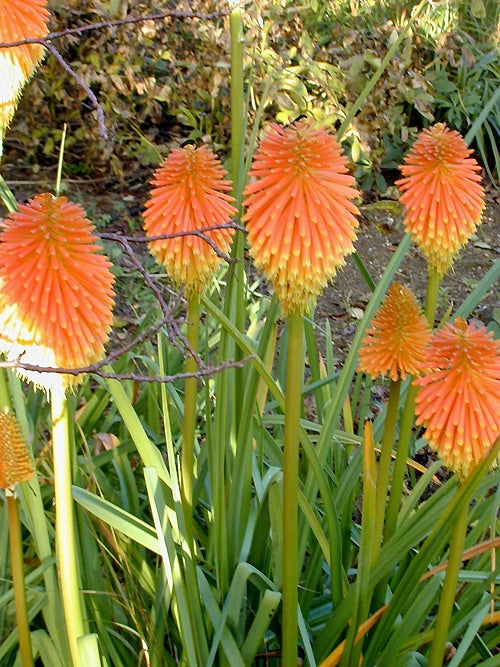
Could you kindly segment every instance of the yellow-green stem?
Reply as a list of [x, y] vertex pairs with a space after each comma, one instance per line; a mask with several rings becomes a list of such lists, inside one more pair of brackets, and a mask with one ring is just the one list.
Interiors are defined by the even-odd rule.
[[[390, 491], [383, 534], [383, 541], [386, 542], [395, 532], [400, 507], [408, 454], [413, 431], [416, 388], [410, 384], [408, 390], [400, 425], [399, 440], [397, 444]], [[387, 574], [377, 585], [374, 593], [373, 604], [373, 609], [378, 609], [385, 603], [386, 592], [390, 574]]]
[[[230, 91], [231, 113], [231, 175], [233, 183], [233, 194], [236, 200], [236, 204], [240, 216], [243, 187], [243, 158], [245, 114], [244, 101], [244, 38], [241, 11], [241, 7], [234, 7], [230, 15], [231, 57], [231, 76]], [[232, 258], [237, 260], [230, 268], [228, 274], [228, 288], [226, 302], [231, 310], [225, 309], [226, 314], [231, 313], [231, 318], [238, 330], [243, 332], [245, 327], [245, 279], [243, 259], [244, 255], [245, 239], [242, 231], [236, 231], [233, 243]], [[241, 401], [235, 400], [233, 404], [233, 418], [237, 429], [241, 419]], [[234, 373], [235, 383], [235, 394], [242, 390], [243, 376], [243, 369], [235, 369]], [[234, 357], [237, 361], [243, 357], [241, 351], [237, 346], [234, 350]]]
[[[186, 525], [190, 547], [192, 539], [193, 491], [194, 465], [194, 448], [196, 417], [196, 406], [198, 387], [198, 377], [190, 377], [185, 380], [183, 438], [181, 462], [182, 483], [181, 492]], [[187, 340], [193, 352], [198, 353], [200, 298], [199, 293], [195, 293], [188, 298], [187, 325]], [[190, 354], [186, 361], [185, 369], [187, 373], [197, 373], [197, 362]]]
[[463, 554], [468, 520], [468, 507], [466, 503], [461, 510], [453, 527], [450, 550], [443, 589], [440, 600], [429, 658], [428, 667], [442, 667], [446, 642], [455, 598], [457, 582]]
[[383, 530], [392, 460], [393, 447], [398, 410], [400, 390], [400, 379], [390, 383], [389, 397], [387, 407], [386, 416], [381, 444], [381, 451], [379, 461], [377, 477], [376, 497], [373, 554], [375, 559], [378, 555]]
[[387, 541], [393, 534], [395, 530], [399, 511], [406, 467], [411, 439], [413, 431], [415, 404], [415, 397], [417, 392], [417, 388], [410, 384], [408, 389], [400, 427], [399, 442], [396, 449], [396, 457], [394, 465], [390, 496], [387, 511], [385, 528], [384, 533], [384, 540]]
[[283, 555], [282, 560], [283, 584], [282, 649], [283, 653], [282, 664], [288, 666], [297, 665], [298, 654], [298, 495], [299, 459], [299, 442], [302, 386], [303, 378], [303, 320], [302, 315], [294, 313], [288, 317], [289, 332], [287, 353], [284, 439], [283, 466]]
[[244, 70], [243, 66], [244, 48], [244, 39], [241, 13], [241, 9], [237, 7], [231, 11], [230, 18], [231, 50], [231, 162], [231, 174], [233, 182], [234, 194], [238, 203], [241, 196], [242, 187], [240, 172], [243, 161], [244, 96]]
[[[34, 546], [40, 561], [45, 562], [53, 559], [52, 546], [47, 528], [48, 522], [45, 514], [39, 482], [36, 474], [29, 482], [18, 485], [17, 490], [26, 514], [26, 522], [34, 540]], [[55, 564], [44, 569], [44, 576], [47, 599], [43, 612], [49, 633], [63, 659], [68, 653], [68, 648], [64, 631], [60, 625], [62, 610]], [[29, 440], [29, 430], [25, 398], [20, 379], [11, 371], [0, 369], [0, 409], [6, 406], [11, 409], [15, 406], [14, 411], [25, 441]]]
[[[415, 406], [415, 400], [417, 392], [417, 388], [411, 384], [410, 378], [400, 429], [400, 438], [397, 450], [390, 497], [384, 534], [386, 540], [391, 537], [395, 529], [400, 505], [402, 488], [411, 439], [413, 431]], [[429, 273], [425, 309], [425, 315], [430, 327], [434, 327], [434, 321], [437, 305], [438, 295], [441, 277], [434, 269], [429, 268]]]
[[425, 309], [425, 315], [431, 328], [434, 326], [434, 322], [437, 306], [439, 288], [441, 281], [441, 275], [436, 270], [429, 267], [429, 273]]
[[6, 492], [7, 498], [9, 525], [9, 534], [13, 584], [15, 601], [16, 619], [18, 631], [18, 638], [22, 664], [22, 667], [32, 667], [33, 663], [31, 639], [27, 606], [25, 584], [21, 528], [17, 497], [11, 492]]
[[12, 408], [12, 404], [10, 395], [6, 379], [6, 369], [0, 369], [0, 409], [4, 407]]
[[[388, 493], [392, 462], [392, 457], [398, 411], [401, 382], [398, 378], [397, 382], [391, 382], [381, 446], [381, 451], [378, 468], [376, 492], [374, 536], [372, 550], [372, 559], [374, 563], [379, 554], [384, 533], [384, 521], [386, 517], [386, 505], [388, 515], [389, 511], [388, 501], [390, 497]], [[385, 594], [387, 583], [387, 577], [376, 586], [373, 596], [373, 608], [377, 609], [385, 603]]]
[[61, 390], [54, 390], [51, 395], [52, 425], [53, 454], [54, 462], [54, 486], [56, 506], [56, 553], [61, 585], [64, 613], [70, 649], [74, 667], [80, 667], [80, 663], [78, 647], [78, 638], [84, 634], [84, 630], [77, 564], [77, 556], [75, 542], [75, 526], [72, 495], [72, 480], [68, 404], [65, 393]]

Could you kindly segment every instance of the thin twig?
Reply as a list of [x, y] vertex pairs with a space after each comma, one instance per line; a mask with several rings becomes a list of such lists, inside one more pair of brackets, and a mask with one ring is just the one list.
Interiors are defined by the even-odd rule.
[[[144, 268], [138, 259], [126, 238], [117, 235], [116, 241], [121, 244], [125, 251], [136, 268], [142, 276], [146, 284], [151, 290], [157, 300], [165, 318], [165, 322], [171, 341], [183, 356], [185, 350], [194, 358], [199, 366], [203, 368], [204, 364], [201, 358], [192, 349], [188, 342], [179, 329], [172, 314], [171, 310], [149, 274]], [[181, 341], [184, 347], [183, 351], [176, 341]]]
[[9, 42], [0, 42], [0, 48], [6, 48], [28, 44], [32, 44], [37, 43], [46, 46], [46, 42], [63, 37], [74, 34], [80, 35], [84, 32], [106, 28], [110, 28], [130, 24], [135, 24], [148, 21], [157, 21], [166, 18], [187, 19], [196, 18], [205, 21], [225, 17], [231, 11], [228, 9], [222, 11], [205, 14], [197, 12], [185, 12], [173, 10], [147, 16], [127, 17], [120, 19], [106, 21], [69, 28], [63, 30], [50, 33], [42, 38], [30, 38]]
[[253, 359], [252, 355], [237, 361], [228, 360], [216, 365], [210, 365], [198, 370], [194, 373], [181, 372], [172, 375], [158, 376], [143, 375], [135, 373], [118, 373], [103, 371], [101, 368], [109, 359], [84, 367], [76, 368], [52, 367], [46, 367], [23, 363], [18, 359], [11, 361], [0, 361], [0, 368], [21, 369], [32, 372], [64, 374], [76, 376], [83, 374], [92, 374], [106, 379], [129, 380], [152, 383], [152, 382], [169, 383], [180, 380], [184, 380], [190, 377], [210, 377], [222, 371], [232, 368], [240, 368]]
[[70, 74], [75, 79], [77, 83], [86, 93], [97, 113], [99, 133], [104, 140], [108, 140], [108, 133], [105, 124], [105, 119], [104, 112], [94, 93], [91, 89], [71, 67], [55, 47], [47, 41], [44, 45], [47, 49], [56, 59], [66, 72]]
[[126, 236], [119, 234], [111, 233], [107, 232], [99, 233], [99, 237], [103, 240], [108, 240], [123, 244], [123, 240], [129, 243], [149, 243], [153, 241], [164, 240], [168, 240], [180, 237], [189, 236], [196, 236], [205, 241], [214, 251], [218, 257], [230, 264], [238, 261], [220, 250], [213, 240], [208, 237], [207, 233], [214, 230], [229, 229], [246, 232], [246, 228], [235, 223], [227, 223], [208, 227], [197, 230], [183, 231], [167, 234], [152, 236]]

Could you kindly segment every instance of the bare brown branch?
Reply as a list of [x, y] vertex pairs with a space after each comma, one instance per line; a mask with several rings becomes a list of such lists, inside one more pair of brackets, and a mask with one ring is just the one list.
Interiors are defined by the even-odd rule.
[[249, 356], [237, 361], [233, 361], [229, 360], [216, 365], [209, 365], [193, 373], [182, 372], [170, 375], [162, 376], [152, 376], [133, 373], [117, 373], [101, 370], [109, 361], [109, 357], [98, 363], [83, 367], [78, 368], [46, 367], [23, 363], [18, 359], [11, 361], [0, 361], [0, 368], [21, 369], [34, 372], [64, 374], [76, 376], [82, 374], [92, 374], [106, 379], [129, 380], [151, 383], [155, 382], [162, 383], [169, 383], [193, 377], [202, 378], [210, 377], [218, 373], [231, 368], [240, 368], [253, 359], [253, 356]]

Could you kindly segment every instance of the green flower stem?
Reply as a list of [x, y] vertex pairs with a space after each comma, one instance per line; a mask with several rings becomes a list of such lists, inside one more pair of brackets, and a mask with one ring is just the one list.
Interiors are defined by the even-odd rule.
[[[398, 411], [401, 383], [399, 379], [390, 384], [389, 396], [381, 445], [381, 451], [378, 468], [376, 488], [375, 509], [375, 523], [373, 532], [372, 555], [372, 562], [376, 561], [380, 551], [384, 529], [384, 520], [386, 516], [386, 506], [388, 502], [388, 492], [392, 461], [393, 447]], [[373, 598], [373, 608], [377, 609], [384, 604], [387, 581], [383, 579], [375, 588]], [[404, 460], [403, 462], [403, 474], [404, 472]]]
[[241, 171], [243, 164], [244, 110], [244, 69], [243, 65], [244, 51], [244, 41], [241, 12], [241, 8], [237, 7], [231, 11], [230, 18], [231, 52], [231, 138], [231, 172], [235, 197], [239, 206], [242, 192]]
[[437, 308], [438, 293], [441, 280], [441, 276], [436, 270], [429, 267], [429, 275], [427, 287], [427, 291], [425, 309], [425, 315], [431, 328], [434, 326], [434, 321]]
[[[36, 474], [29, 482], [20, 484], [17, 488], [24, 513], [26, 524], [34, 539], [34, 547], [41, 562], [52, 560], [52, 546], [48, 530], [48, 521], [45, 513], [40, 485]], [[55, 644], [59, 653], [63, 660], [68, 656], [68, 648], [64, 631], [61, 627], [60, 622], [62, 611], [61, 601], [55, 564], [45, 568], [43, 574], [47, 598], [47, 602], [43, 609], [43, 614], [49, 633]], [[25, 395], [19, 378], [11, 371], [0, 369], [0, 409], [6, 406], [14, 410], [24, 438], [27, 443], [30, 438], [30, 432], [26, 410]]]
[[377, 479], [375, 514], [374, 541], [373, 540], [374, 557], [378, 556], [383, 529], [390, 476], [396, 423], [397, 419], [400, 390], [400, 379], [390, 383], [389, 397], [387, 407], [386, 416], [381, 444], [381, 451], [378, 468]]
[[[181, 462], [182, 484], [181, 493], [190, 546], [192, 541], [193, 490], [194, 464], [194, 448], [196, 417], [196, 406], [198, 386], [198, 377], [188, 377], [185, 382], [183, 433]], [[200, 298], [199, 293], [195, 293], [188, 298], [187, 324], [187, 340], [194, 353], [198, 352], [199, 328]], [[186, 360], [185, 369], [187, 373], [197, 373], [197, 362], [190, 354]]]
[[[241, 7], [234, 7], [230, 14], [231, 58], [231, 74], [230, 91], [231, 113], [231, 175], [233, 183], [233, 193], [238, 211], [241, 213], [243, 182], [245, 107], [244, 102], [244, 40], [241, 11]], [[233, 243], [232, 256], [236, 261], [230, 268], [228, 275], [228, 287], [225, 312], [230, 315], [232, 320], [239, 331], [244, 332], [246, 315], [245, 306], [245, 278], [243, 258], [244, 256], [245, 238], [242, 231], [236, 231]], [[243, 369], [235, 369], [234, 373], [235, 383], [235, 393], [243, 389]], [[233, 404], [233, 416], [237, 428], [241, 419], [241, 401], [235, 400]], [[237, 347], [234, 351], [234, 357], [237, 361], [242, 358], [241, 350]]]
[[74, 667], [81, 667], [78, 648], [78, 638], [84, 635], [84, 628], [77, 567], [77, 556], [75, 542], [75, 527], [72, 496], [72, 480], [70, 446], [70, 434], [68, 401], [63, 390], [51, 392], [52, 428], [53, 451], [54, 461], [54, 484], [56, 507], [56, 554], [61, 583], [61, 588], [67, 633]]
[[6, 369], [0, 369], [0, 409], [4, 407], [12, 408], [12, 405], [9, 391], [6, 376]]
[[[399, 440], [397, 445], [392, 477], [390, 494], [387, 507], [385, 524], [383, 532], [383, 541], [385, 542], [395, 533], [400, 506], [408, 456], [413, 431], [414, 421], [415, 397], [418, 389], [409, 383], [407, 394], [400, 425]], [[387, 574], [376, 586], [373, 603], [373, 610], [379, 609], [384, 603], [390, 574]]]
[[468, 505], [464, 504], [453, 527], [450, 550], [443, 589], [440, 600], [429, 658], [428, 667], [442, 667], [445, 648], [455, 597], [457, 582], [463, 554], [468, 521]]
[[[415, 400], [417, 393], [417, 388], [412, 384], [410, 379], [401, 423], [399, 443], [397, 449], [393, 475], [391, 492], [387, 514], [384, 536], [385, 540], [389, 539], [395, 531], [400, 504], [406, 466], [413, 429], [415, 408]], [[429, 273], [425, 309], [425, 315], [431, 328], [433, 327], [437, 305], [438, 295], [441, 278], [437, 271], [429, 268]]]
[[408, 389], [400, 427], [399, 442], [396, 451], [396, 456], [394, 465], [390, 496], [387, 511], [385, 528], [384, 533], [384, 540], [387, 541], [395, 532], [400, 505], [403, 486], [410, 444], [412, 436], [414, 423], [415, 397], [418, 389], [410, 383]]
[[11, 560], [14, 593], [19, 646], [21, 657], [22, 667], [29, 667], [33, 666], [32, 650], [29, 620], [28, 616], [24, 575], [23, 553], [20, 518], [17, 498], [13, 492], [6, 491], [8, 509], [9, 529]]
[[282, 649], [283, 653], [282, 664], [289, 666], [296, 665], [298, 658], [298, 488], [299, 466], [299, 442], [302, 386], [303, 378], [303, 316], [294, 312], [288, 317], [289, 333], [287, 354], [284, 441], [283, 464], [283, 554], [282, 558], [283, 586]]

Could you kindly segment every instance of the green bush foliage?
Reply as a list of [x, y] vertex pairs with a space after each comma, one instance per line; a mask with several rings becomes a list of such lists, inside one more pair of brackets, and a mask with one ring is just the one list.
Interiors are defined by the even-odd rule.
[[[54, 162], [63, 122], [70, 124], [66, 147], [69, 176], [87, 175], [123, 179], [123, 171], [156, 164], [169, 148], [171, 140], [180, 136], [213, 142], [215, 149], [227, 149], [229, 130], [229, 68], [227, 16], [212, 21], [172, 19], [113, 27], [62, 37], [55, 42], [63, 57], [96, 95], [104, 111], [110, 137], [105, 141], [99, 136], [95, 110], [85, 92], [50, 54], [27, 90], [6, 141], [6, 150], [19, 157], [29, 169]], [[490, 0], [473, 3], [458, 2], [426, 7], [343, 137], [362, 189], [385, 192], [393, 171], [422, 127], [439, 119], [465, 134], [478, 113], [497, 92], [497, 100], [476, 134], [476, 144], [492, 181], [499, 166], [498, 143], [500, 123], [498, 32], [498, 5]], [[307, 111], [337, 125], [379, 65], [415, 2], [317, 2], [300, 4], [287, 0], [250, 3], [245, 14], [250, 120], [261, 103], [268, 118], [285, 121]], [[167, 11], [168, 4], [83, 1], [52, 2], [52, 31], [119, 18], [128, 11], [138, 16]], [[179, 3], [177, 9], [205, 13], [225, 10], [226, 3], [201, 0], [196, 3]]]

